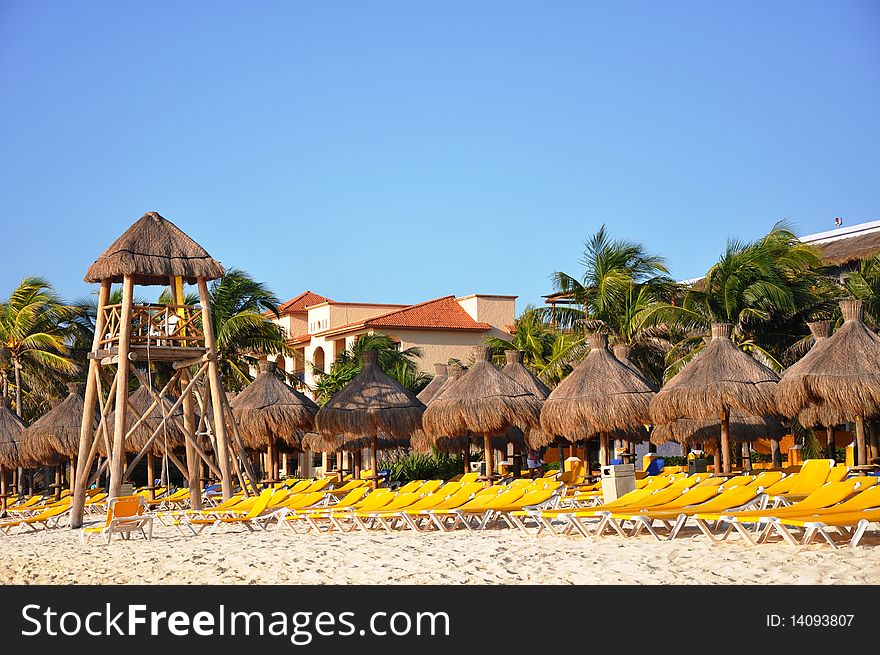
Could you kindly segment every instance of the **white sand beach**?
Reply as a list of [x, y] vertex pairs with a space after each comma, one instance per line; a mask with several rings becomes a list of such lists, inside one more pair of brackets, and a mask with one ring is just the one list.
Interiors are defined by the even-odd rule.
[[512, 530], [420, 534], [412, 533], [292, 534], [287, 531], [258, 533], [228, 532], [196, 537], [182, 537], [174, 529], [157, 526], [154, 539], [81, 544], [77, 533], [66, 528], [0, 538], [0, 584], [386, 584], [511, 584], [534, 583], [606, 584], [874, 584], [880, 582], [880, 537], [867, 534], [860, 548], [832, 550], [820, 544], [796, 548], [779, 542], [752, 548], [739, 540], [715, 545], [702, 536], [680, 538], [673, 542], [657, 542], [650, 537], [627, 539], [611, 536], [589, 541], [581, 538], [558, 536], [526, 537]]

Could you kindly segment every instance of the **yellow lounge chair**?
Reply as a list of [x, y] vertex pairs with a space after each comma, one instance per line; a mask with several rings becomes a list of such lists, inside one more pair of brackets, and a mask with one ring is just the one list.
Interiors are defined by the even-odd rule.
[[748, 485], [739, 485], [723, 490], [704, 501], [679, 507], [673, 507], [669, 504], [634, 514], [622, 511], [613, 513], [617, 520], [628, 520], [632, 522], [633, 528], [629, 536], [637, 536], [644, 529], [658, 540], [662, 538], [655, 528], [658, 522], [667, 529], [665, 536], [670, 540], [675, 538], [686, 525], [690, 518], [699, 512], [728, 512], [749, 509], [760, 501], [759, 488]]
[[[750, 545], [755, 546], [758, 542], [745, 526], [755, 524], [755, 532], [759, 535], [773, 519], [795, 516], [828, 508], [843, 501], [857, 492], [875, 484], [877, 479], [862, 481], [855, 479], [827, 483], [797, 503], [769, 508], [728, 513], [698, 513], [693, 517], [700, 530], [714, 541], [723, 541], [734, 531], [740, 534]], [[710, 521], [717, 527], [723, 524], [727, 525], [719, 538], [709, 526]]]
[[[786, 541], [793, 545], [799, 545], [789, 528], [804, 531], [801, 544], [809, 544], [817, 534], [823, 537], [827, 543], [833, 547], [837, 546], [827, 528], [833, 527], [850, 539], [850, 546], [857, 545], [868, 524], [872, 522], [870, 511], [880, 509], [880, 485], [875, 484], [857, 493], [847, 500], [827, 508], [794, 516], [776, 517], [769, 520], [767, 532], [763, 533], [761, 541], [765, 541], [770, 532], [775, 531]], [[856, 539], [854, 532], [863, 517], [866, 521]]]
[[180, 527], [188, 527], [195, 536], [207, 528], [210, 528], [209, 532], [213, 533], [222, 525], [243, 525], [253, 533], [255, 526], [265, 530], [265, 521], [270, 502], [275, 492], [271, 488], [261, 492], [247, 513], [242, 515], [222, 516], [210, 518], [196, 518], [189, 516], [182, 517], [174, 523]]
[[70, 510], [69, 500], [66, 504], [60, 504], [33, 515], [25, 516], [16, 519], [0, 522], [0, 533], [7, 536], [11, 535], [14, 528], [21, 528], [36, 531], [40, 528], [45, 529], [59, 528], [61, 519], [67, 516]]
[[100, 536], [105, 543], [109, 543], [113, 534], [118, 534], [125, 540], [130, 539], [131, 533], [139, 530], [147, 541], [152, 538], [153, 516], [148, 513], [144, 497], [138, 494], [131, 496], [122, 496], [113, 498], [109, 501], [105, 523], [100, 526], [86, 527], [81, 530], [81, 540], [83, 544], [88, 544], [92, 536]]

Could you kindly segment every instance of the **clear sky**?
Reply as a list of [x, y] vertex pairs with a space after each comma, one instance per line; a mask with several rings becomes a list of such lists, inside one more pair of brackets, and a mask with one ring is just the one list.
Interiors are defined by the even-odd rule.
[[549, 291], [554, 269], [576, 274], [583, 241], [604, 221], [615, 235], [639, 240], [666, 256], [676, 278], [699, 276], [717, 259], [729, 235], [751, 240], [785, 217], [803, 234], [832, 228], [835, 215], [852, 224], [880, 217], [880, 2], [473, 2], [39, 2], [0, 1], [0, 210], [4, 226], [0, 297], [27, 274], [45, 275], [70, 299], [89, 293], [82, 274], [103, 249], [146, 211], [157, 211], [180, 226], [224, 264], [248, 270], [286, 299], [307, 288], [341, 301], [417, 302], [448, 294], [517, 293], [519, 310]]

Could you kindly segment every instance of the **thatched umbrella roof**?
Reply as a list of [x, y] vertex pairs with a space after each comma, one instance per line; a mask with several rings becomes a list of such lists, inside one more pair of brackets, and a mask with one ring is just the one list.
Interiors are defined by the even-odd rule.
[[365, 351], [362, 355], [363, 366], [358, 375], [336, 394], [318, 411], [315, 421], [318, 432], [326, 436], [342, 436], [346, 441], [381, 435], [400, 442], [407, 442], [414, 431], [421, 426], [421, 420], [425, 407], [411, 392], [386, 374], [378, 367], [375, 351]]
[[649, 422], [649, 407], [654, 391], [645, 379], [615, 358], [607, 347], [607, 335], [595, 334], [590, 336], [591, 351], [553, 391], [545, 402], [541, 414], [541, 425], [545, 433], [563, 436], [575, 441], [602, 433], [609, 433], [620, 429], [624, 435], [631, 429]]
[[628, 368], [641, 377], [642, 377], [652, 390], [657, 391], [659, 390], [657, 386], [647, 378], [644, 374], [630, 359], [630, 355], [632, 350], [631, 346], [624, 344], [616, 344], [613, 348], [613, 352], [615, 357]]
[[108, 247], [104, 252], [89, 268], [85, 277], [85, 282], [99, 282], [105, 280], [121, 283], [124, 275], [133, 275], [135, 285], [167, 285], [170, 277], [182, 276], [188, 284], [195, 284], [198, 278], [217, 279], [225, 274], [221, 264], [215, 260], [198, 244], [175, 225], [155, 212], [147, 212], [121, 236]]
[[301, 443], [301, 447], [304, 451], [317, 452], [328, 452], [338, 450], [341, 442], [338, 438], [330, 436], [324, 436], [315, 432], [308, 432], [302, 438]]
[[439, 392], [449, 378], [448, 369], [447, 364], [435, 363], [435, 375], [426, 387], [416, 395], [418, 399], [427, 406], [431, 401]]
[[10, 398], [1, 398], [0, 403], [0, 468], [13, 469], [20, 465], [17, 444], [21, 434], [25, 429], [25, 425], [17, 415], [10, 410]]
[[20, 435], [18, 449], [20, 460], [34, 465], [52, 463], [58, 456], [67, 457], [75, 457], [78, 453], [81, 426], [84, 408], [83, 400], [79, 393], [79, 385], [71, 382], [68, 386], [68, 394], [65, 399], [33, 423]]
[[731, 339], [732, 325], [724, 323], [712, 325], [712, 337], [706, 348], [664, 385], [651, 402], [650, 409], [651, 420], [655, 424], [664, 424], [685, 417], [710, 420], [718, 419], [723, 412], [759, 416], [769, 416], [777, 413], [773, 397], [774, 391], [779, 378], [777, 374], [738, 348]]
[[230, 404], [234, 416], [238, 424], [245, 447], [251, 449], [264, 449], [274, 440], [280, 440], [292, 449], [301, 449], [303, 434], [315, 430], [315, 417], [319, 408], [312, 400], [278, 379], [274, 373], [276, 366], [275, 362], [263, 360], [260, 364], [260, 373], [251, 384], [239, 393]]
[[[435, 447], [438, 451], [447, 453], [454, 452], [460, 452], [470, 446], [470, 439], [466, 436], [446, 437], [446, 436], [434, 438], [430, 437], [420, 428], [413, 433], [410, 445], [414, 452], [421, 453], [430, 453]], [[440, 398], [445, 391], [450, 388], [465, 374], [466, 370], [458, 366], [447, 367], [447, 377], [442, 386], [426, 404], [428, 405]]]
[[515, 380], [525, 389], [541, 400], [545, 400], [550, 394], [550, 389], [530, 370], [523, 363], [523, 351], [509, 350], [505, 352], [506, 362], [502, 372]]
[[[509, 350], [505, 352], [506, 362], [502, 372], [517, 381], [520, 385], [542, 401], [549, 396], [550, 390], [536, 375], [523, 364], [523, 351]], [[538, 427], [529, 428], [525, 433], [517, 427], [510, 429], [503, 441], [513, 443], [516, 447], [521, 449], [527, 447], [538, 448], [553, 442], [553, 437], [545, 433]], [[500, 438], [496, 437], [492, 441], [495, 442]]]
[[475, 363], [463, 376], [439, 395], [426, 410], [423, 423], [425, 432], [433, 438], [449, 435], [461, 435], [468, 434], [490, 436], [504, 436], [512, 426], [527, 430], [538, 425], [541, 401], [512, 378], [502, 373], [490, 363], [488, 347], [475, 347]]
[[[128, 438], [124, 445], [125, 452], [138, 453], [142, 449], [154, 432], [161, 424], [164, 416], [168, 417], [166, 424], [159, 433], [147, 452], [154, 456], [161, 456], [164, 452], [163, 447], [166, 443], [171, 450], [185, 446], [185, 439], [182, 407], [178, 406], [173, 415], [170, 411], [174, 403], [167, 398], [163, 398], [161, 404], [156, 406], [148, 416]], [[142, 386], [129, 396], [130, 407], [126, 413], [126, 435], [154, 401], [148, 387]], [[109, 440], [112, 445], [115, 425], [115, 410], [108, 415], [107, 424], [110, 431]], [[103, 457], [107, 456], [104, 439], [98, 439], [97, 453]], [[137, 416], [131, 409], [137, 410]]]
[[[650, 442], [658, 445], [671, 441], [683, 444], [710, 442], [718, 442], [720, 435], [720, 420], [703, 420], [687, 418], [682, 418], [663, 425], [654, 426], [650, 434]], [[732, 414], [729, 421], [730, 440], [737, 442], [752, 442], [760, 438], [777, 439], [782, 437], [785, 432], [782, 422], [776, 417], [760, 417]]]
[[880, 338], [864, 326], [862, 302], [855, 300], [842, 300], [840, 305], [844, 320], [843, 324], [833, 335], [823, 342], [821, 348], [815, 348], [803, 358], [808, 360], [798, 367], [794, 375], [786, 375], [776, 394], [776, 401], [780, 411], [788, 416], [795, 416], [812, 405], [826, 406], [829, 410], [842, 412], [850, 418], [875, 416], [880, 414]]

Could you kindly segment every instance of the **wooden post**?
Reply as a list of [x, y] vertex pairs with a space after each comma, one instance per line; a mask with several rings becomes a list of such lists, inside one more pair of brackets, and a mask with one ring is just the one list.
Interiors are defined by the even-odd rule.
[[610, 465], [610, 440], [608, 434], [604, 433], [600, 433], [599, 442], [599, 459], [600, 467]]
[[221, 383], [212, 318], [208, 288], [205, 278], [198, 278], [198, 285], [202, 310], [202, 319], [205, 344], [208, 356], [208, 383], [210, 387], [213, 412], [215, 437], [217, 445], [217, 463], [221, 472], [222, 500], [228, 500], [232, 495], [232, 479], [230, 473], [229, 453], [224, 414], [224, 406], [222, 400], [223, 391]]
[[721, 439], [720, 443], [722, 467], [723, 473], [731, 473], [729, 430], [729, 413], [726, 411], [722, 411], [720, 416], [721, 426]]
[[271, 482], [277, 481], [274, 472], [274, 458], [275, 446], [274, 441], [270, 438], [268, 442], [265, 456], [266, 464], [264, 471], [267, 480]]
[[54, 485], [55, 489], [54, 496], [56, 502], [61, 499], [61, 495], [63, 484], [63, 465], [60, 460], [54, 467], [55, 478]]
[[868, 450], [866, 463], [869, 464], [874, 463], [874, 460], [880, 457], [880, 448], [878, 448], [878, 436], [875, 423], [872, 419], [867, 425], [868, 433]]
[[[361, 476], [361, 466], [362, 450], [360, 447], [354, 450], [354, 479], [359, 480]], [[304, 477], [301, 474], [300, 477]]]
[[863, 418], [861, 416], [857, 416], [855, 420], [855, 431], [856, 435], [855, 454], [855, 464], [859, 466], [865, 465], [867, 463], [866, 458], [865, 427]]
[[113, 450], [111, 454], [109, 498], [119, 497], [124, 475], [124, 441], [127, 429], [128, 401], [128, 389], [130, 369], [129, 359], [130, 345], [131, 321], [133, 298], [133, 279], [131, 275], [125, 275], [123, 281], [123, 288], [122, 305], [120, 313], [120, 319], [118, 354], [118, 369], [116, 381], [117, 386], [114, 422]]
[[494, 473], [494, 451], [490, 436], [484, 434], [484, 451], [485, 473], [485, 477], [491, 486]]
[[716, 474], [722, 473], [721, 441], [717, 439], [715, 443], [715, 448], [714, 452], [713, 457], [714, 470]]
[[1, 464], [0, 466], [0, 509], [5, 512], [7, 505], [7, 473]]
[[834, 426], [826, 426], [826, 454], [827, 458], [832, 460], [836, 459], [836, 447], [834, 433]]
[[[192, 438], [185, 440], [186, 453], [187, 483], [189, 489], [190, 507], [197, 510], [202, 508], [202, 489], [199, 477], [201, 465], [199, 456], [195, 448], [196, 436], [196, 427], [194, 403], [191, 391], [185, 394], [182, 407], [183, 413], [183, 424], [184, 432]], [[181, 308], [185, 303], [183, 288], [183, 280], [181, 276], [176, 276], [171, 279], [171, 287], [174, 304]], [[186, 388], [190, 378], [188, 370], [183, 370], [180, 376], [180, 387], [181, 391]], [[185, 312], [178, 308], [181, 324], [186, 320]]]
[[377, 490], [379, 481], [378, 460], [377, 454], [378, 450], [378, 436], [373, 434], [371, 445], [372, 467], [373, 474], [372, 479], [372, 484], [373, 490]]
[[780, 443], [778, 439], [772, 438], [770, 439], [771, 455], [771, 464], [773, 468], [781, 467], [782, 460]]
[[[83, 419], [81, 424], [79, 450], [76, 460], [76, 468], [72, 476], [73, 496], [70, 521], [71, 528], [76, 529], [82, 527], [85, 496], [85, 488], [92, 462], [89, 456], [94, 435], [95, 408], [97, 403], [97, 377], [101, 363], [96, 359], [90, 359], [84, 401]], [[109, 279], [101, 282], [98, 304], [98, 309], [92, 347], [93, 354], [99, 349], [105, 328], [105, 308], [109, 300], [111, 285]]]
[[742, 468], [743, 472], [751, 472], [752, 468], [751, 464], [750, 445], [748, 442], [744, 442], [741, 444], [742, 460]]
[[462, 450], [463, 460], [463, 473], [466, 474], [470, 472], [470, 460], [469, 462], [470, 454], [470, 439], [466, 438], [466, 443]]
[[154, 483], [155, 479], [154, 462], [154, 457], [151, 451], [148, 451], [146, 458], [147, 458], [147, 476], [150, 499], [155, 501], [155, 492]]

